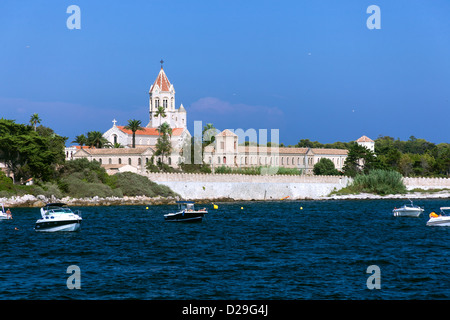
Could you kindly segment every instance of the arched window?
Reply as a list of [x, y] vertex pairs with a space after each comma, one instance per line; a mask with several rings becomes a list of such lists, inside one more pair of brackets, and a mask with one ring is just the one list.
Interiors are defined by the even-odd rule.
[[119, 158], [118, 161], [119, 164], [122, 164], [121, 158]]
[[168, 157], [168, 164], [171, 165], [171, 157]]
[[141, 158], [138, 158], [138, 164], [140, 167], [141, 163]]
[[108, 163], [111, 164], [112, 164], [112, 160], [113, 159], [109, 158]]
[[223, 159], [223, 163], [226, 164], [226, 156], [224, 156]]
[[128, 164], [131, 165], [132, 161], [131, 163], [131, 158], [128, 158]]

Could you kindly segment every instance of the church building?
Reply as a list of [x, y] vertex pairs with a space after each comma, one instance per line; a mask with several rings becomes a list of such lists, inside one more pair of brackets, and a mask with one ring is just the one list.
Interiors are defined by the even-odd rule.
[[[145, 173], [148, 162], [162, 160], [155, 156], [157, 140], [159, 136], [158, 127], [164, 123], [169, 124], [172, 130], [171, 140], [172, 146], [172, 153], [163, 159], [166, 164], [176, 168], [184, 160], [181, 154], [186, 141], [190, 141], [191, 135], [187, 128], [187, 113], [182, 104], [176, 109], [175, 91], [162, 66], [149, 91], [149, 121], [146, 127], [135, 132], [135, 148], [132, 148], [132, 132], [123, 125], [117, 125], [117, 121], [113, 120], [113, 126], [102, 135], [114, 146], [120, 144], [122, 148], [108, 148], [100, 149], [85, 147], [72, 147], [66, 148], [66, 159], [87, 158], [91, 161], [98, 161], [111, 173], [125, 171], [132, 171], [138, 173]], [[211, 165], [212, 169], [223, 166], [236, 168], [258, 166], [296, 168], [306, 174], [312, 174], [314, 165], [322, 158], [330, 159], [338, 170], [342, 170], [349, 150], [339, 149], [297, 148], [254, 146], [239, 146], [238, 137], [232, 130], [226, 129], [216, 135], [214, 142], [204, 148], [202, 156], [204, 163]], [[356, 142], [374, 151], [374, 141], [364, 135]], [[164, 116], [160, 115], [161, 107], [164, 111]]]

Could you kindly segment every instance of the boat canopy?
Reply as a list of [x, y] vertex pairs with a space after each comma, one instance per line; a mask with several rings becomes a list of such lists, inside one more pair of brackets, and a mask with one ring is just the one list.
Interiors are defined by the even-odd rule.
[[178, 201], [175, 203], [184, 204], [193, 204], [196, 202], [192, 201]]
[[47, 207], [53, 206], [60, 207], [67, 205], [68, 204], [62, 203], [50, 203], [46, 205], [45, 204], [44, 208]]

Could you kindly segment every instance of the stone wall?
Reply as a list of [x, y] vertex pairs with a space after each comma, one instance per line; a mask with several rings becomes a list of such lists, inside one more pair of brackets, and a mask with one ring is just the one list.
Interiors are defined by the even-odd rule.
[[[168, 186], [186, 200], [193, 199], [215, 199], [228, 198], [236, 200], [277, 200], [289, 196], [289, 199], [318, 199], [328, 196], [331, 191], [340, 189], [347, 186], [351, 182], [351, 178], [340, 176], [276, 175], [271, 176], [257, 175], [227, 174], [200, 174], [178, 173], [147, 173], [146, 176], [152, 181]], [[428, 189], [439, 189], [450, 188], [450, 179], [446, 178], [404, 178], [404, 183], [409, 191], [415, 188]]]
[[185, 200], [196, 199], [219, 199], [228, 198], [236, 200], [277, 200], [289, 196], [289, 199], [313, 199], [325, 196], [335, 189], [338, 190], [346, 186], [349, 178], [341, 176], [303, 176], [281, 175], [270, 176], [254, 175], [216, 174], [191, 174], [183, 173], [179, 174], [157, 173], [150, 173], [145, 176], [154, 182], [168, 186]]
[[421, 177], [415, 178], [410, 178], [408, 177], [403, 179], [404, 183], [408, 190], [411, 190], [416, 188], [425, 189], [423, 190], [432, 189], [440, 189], [449, 188], [450, 190], [450, 179], [448, 178], [425, 178]]

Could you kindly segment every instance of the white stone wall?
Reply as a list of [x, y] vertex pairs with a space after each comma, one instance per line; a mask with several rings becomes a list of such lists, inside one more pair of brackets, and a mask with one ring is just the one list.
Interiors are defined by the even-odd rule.
[[231, 198], [235, 200], [277, 200], [289, 196], [289, 199], [305, 199], [326, 196], [335, 189], [338, 190], [346, 186], [349, 178], [340, 176], [299, 176], [277, 175], [273, 176], [247, 175], [215, 174], [183, 174], [151, 173], [146, 175], [151, 181], [168, 186], [186, 200], [193, 199], [208, 199]]

